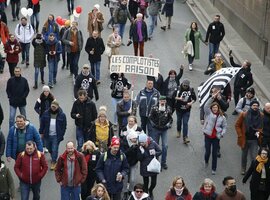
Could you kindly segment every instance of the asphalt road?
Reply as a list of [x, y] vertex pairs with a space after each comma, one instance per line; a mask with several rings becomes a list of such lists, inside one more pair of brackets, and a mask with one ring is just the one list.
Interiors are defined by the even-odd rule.
[[[234, 122], [237, 118], [231, 115], [233, 107], [228, 110], [228, 129], [227, 134], [221, 141], [221, 151], [222, 155], [218, 162], [217, 175], [211, 175], [211, 168], [205, 169], [203, 160], [204, 150], [204, 137], [202, 134], [199, 118], [199, 104], [197, 101], [193, 106], [189, 123], [189, 136], [192, 142], [188, 145], [184, 145], [181, 139], [176, 139], [176, 126], [175, 122], [169, 131], [168, 140], [169, 145], [167, 162], [169, 168], [158, 175], [158, 182], [154, 194], [157, 200], [162, 200], [171, 183], [174, 176], [179, 175], [183, 177], [189, 190], [193, 194], [199, 189], [200, 185], [204, 178], [209, 177], [216, 183], [218, 193], [223, 190], [222, 181], [225, 176], [230, 175], [236, 178], [237, 182], [237, 187], [249, 197], [249, 184], [243, 185], [241, 182], [242, 177], [240, 173], [241, 150], [236, 146], [236, 136], [234, 128]], [[160, 71], [163, 75], [165, 79], [170, 69], [174, 69], [178, 71], [181, 63], [185, 65], [184, 73], [182, 79], [187, 78], [191, 80], [191, 86], [195, 88], [208, 77], [202, 74], [207, 65], [208, 51], [208, 47], [201, 43], [201, 59], [194, 62], [194, 69], [192, 72], [188, 71], [187, 62], [181, 53], [184, 43], [184, 33], [192, 21], [197, 21], [193, 14], [185, 4], [182, 4], [176, 0], [174, 7], [174, 15], [172, 21], [171, 30], [164, 31], [160, 29], [160, 21], [155, 29], [153, 39], [145, 44], [145, 55], [151, 54], [155, 57], [160, 59], [161, 66]], [[70, 112], [73, 101], [73, 81], [68, 70], [61, 70], [62, 63], [60, 60], [58, 71], [57, 84], [52, 91], [67, 116], [68, 122], [67, 130], [64, 141], [60, 144], [59, 153], [63, 152], [66, 141], [71, 140], [75, 140], [75, 126], [73, 121], [70, 116]], [[42, 86], [40, 82], [37, 90], [32, 89], [34, 76], [33, 57], [33, 50], [31, 46], [31, 58], [29, 67], [22, 66], [23, 74], [28, 80], [31, 90], [27, 100], [27, 116], [30, 121], [38, 127], [38, 116], [33, 109], [36, 100], [41, 92]], [[94, 0], [90, 1], [84, 0], [77, 0], [74, 5], [81, 5], [83, 10], [79, 20], [79, 27], [83, 32], [85, 42], [87, 40], [88, 34], [86, 30], [87, 24], [87, 14], [97, 2], [101, 5], [101, 11], [105, 16], [104, 30], [102, 36], [105, 42], [112, 29], [106, 28], [106, 23], [109, 19], [109, 12], [108, 8], [103, 6], [103, 1]], [[105, 104], [108, 108], [108, 117], [112, 120], [110, 91], [109, 87], [110, 81], [107, 67], [108, 59], [103, 55], [101, 67], [101, 83], [99, 86], [100, 99], [97, 103], [97, 107]], [[66, 4], [66, 0], [54, 0], [49, 1], [43, 0], [41, 3], [40, 30], [49, 13], [68, 19]], [[60, 199], [60, 187], [56, 181], [53, 172], [49, 171], [42, 182], [41, 191], [41, 199]], [[4, 74], [0, 74], [0, 99], [5, 115], [5, 119], [1, 128], [6, 136], [8, 132], [8, 125], [9, 105], [5, 90], [7, 81], [9, 77], [8, 68], [6, 63]], [[128, 79], [134, 83], [134, 94], [144, 87], [146, 78], [143, 76], [131, 76], [127, 75]], [[8, 16], [8, 24], [12, 33], [17, 22], [12, 22], [11, 19], [10, 7], [6, 12]], [[133, 50], [132, 45], [128, 47], [123, 45], [120, 50], [121, 54], [133, 54]], [[85, 63], [89, 63], [87, 53], [83, 49], [80, 59], [80, 67]], [[128, 38], [129, 22], [126, 26], [123, 42], [127, 43]], [[48, 83], [48, 70], [46, 67], [45, 72], [45, 82]], [[19, 182], [17, 176], [13, 173], [15, 182], [17, 187]], [[26, 0], [22, 0], [22, 6], [26, 6]], [[14, 162], [7, 165], [13, 169]], [[138, 175], [138, 182], [142, 182], [142, 178]], [[201, 30], [204, 38], [206, 32]], [[231, 107], [235, 106], [232, 101]], [[49, 155], [47, 157], [49, 161]]]

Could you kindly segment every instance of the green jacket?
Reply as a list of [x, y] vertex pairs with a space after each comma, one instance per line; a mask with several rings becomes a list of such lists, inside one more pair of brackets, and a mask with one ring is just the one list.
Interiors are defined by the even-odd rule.
[[[195, 43], [194, 47], [195, 47], [194, 51], [195, 59], [199, 59], [200, 57], [200, 40], [203, 41], [202, 36], [200, 31], [199, 30], [194, 33]], [[186, 31], [185, 36], [185, 42], [189, 41], [190, 39], [190, 34], [191, 30], [189, 27]]]
[[0, 168], [0, 193], [8, 193], [13, 199], [15, 196], [15, 188], [13, 179], [9, 169], [6, 167], [4, 163], [1, 163]]

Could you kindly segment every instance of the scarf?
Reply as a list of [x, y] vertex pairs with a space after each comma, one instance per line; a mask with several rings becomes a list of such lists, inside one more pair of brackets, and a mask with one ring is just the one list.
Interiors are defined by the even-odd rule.
[[247, 112], [245, 124], [246, 124], [246, 130], [248, 131], [252, 131], [256, 132], [258, 129], [262, 128], [262, 119], [260, 113], [260, 111], [259, 110], [255, 111], [254, 110], [250, 108]]
[[213, 188], [212, 188], [210, 192], [206, 192], [203, 187], [201, 188], [200, 189], [201, 194], [202, 192], [203, 197], [210, 197], [214, 191]]
[[264, 165], [268, 160], [268, 158], [264, 159], [259, 155], [258, 156], [257, 154], [256, 159], [259, 163], [256, 168], [256, 171], [259, 173], [261, 173], [262, 169], [263, 169]]
[[183, 192], [184, 188], [183, 186], [181, 189], [177, 189], [175, 186], [174, 189], [176, 193], [177, 196], [181, 196]]
[[216, 70], [217, 71], [221, 69], [223, 64], [223, 61], [222, 60], [219, 62], [214, 61]]

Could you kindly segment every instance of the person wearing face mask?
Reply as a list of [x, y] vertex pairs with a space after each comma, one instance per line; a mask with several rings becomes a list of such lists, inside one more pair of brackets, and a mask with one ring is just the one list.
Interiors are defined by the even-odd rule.
[[227, 128], [227, 121], [221, 109], [219, 104], [215, 102], [213, 102], [213, 100], [218, 94], [218, 92], [214, 94], [212, 94], [212, 97], [208, 99], [204, 106], [204, 110], [205, 116], [203, 128], [202, 128], [204, 136], [205, 146], [205, 156], [204, 154], [205, 167], [208, 167], [209, 159], [211, 152], [211, 147], [212, 149], [212, 175], [216, 175], [217, 163], [217, 155], [219, 144], [219, 140], [223, 137], [226, 132]]
[[172, 185], [169, 191], [166, 193], [165, 200], [179, 200], [177, 199], [186, 200], [192, 200], [192, 196], [190, 192], [189, 191], [186, 186], [183, 178], [179, 176], [176, 176], [173, 180]]
[[182, 65], [181, 64], [180, 69], [178, 75], [175, 70], [170, 70], [168, 74], [168, 76], [164, 82], [163, 82], [162, 86], [162, 90], [161, 94], [165, 96], [166, 96], [167, 105], [172, 109], [172, 112], [174, 112], [174, 107], [175, 99], [173, 99], [173, 94], [177, 89], [177, 88], [180, 84], [180, 80], [183, 74], [183, 72], [184, 66]]
[[95, 169], [98, 161], [101, 154], [99, 150], [96, 146], [92, 141], [88, 140], [88, 141], [84, 143], [82, 148], [81, 151], [83, 154], [85, 158], [87, 165], [87, 167], [88, 171], [86, 180], [82, 183], [81, 188], [81, 199], [84, 200], [89, 196], [92, 188], [97, 180], [97, 175]]
[[50, 170], [55, 170], [57, 158], [58, 158], [58, 151], [60, 142], [64, 140], [64, 136], [66, 131], [67, 121], [65, 113], [63, 111], [56, 100], [54, 100], [51, 104], [50, 108], [43, 113], [40, 120], [40, 128], [39, 132], [45, 135], [43, 136], [46, 141], [46, 146], [48, 150], [51, 155], [51, 165]]
[[[245, 96], [240, 99], [237, 104], [235, 108], [236, 115], [242, 113], [240, 112], [244, 112], [250, 109], [250, 104], [253, 100], [257, 100], [257, 98], [255, 96], [255, 91], [253, 87], [251, 87], [247, 89], [246, 92]], [[233, 114], [234, 115], [235, 115], [234, 111]]]
[[236, 181], [233, 177], [229, 176], [225, 176], [222, 182], [225, 188], [223, 192], [220, 194], [218, 196], [216, 200], [246, 200], [245, 196], [244, 195], [241, 191], [237, 190]]
[[115, 136], [114, 136], [111, 141], [110, 148], [102, 155], [101, 156], [97, 164], [96, 171], [98, 177], [102, 184], [106, 185], [111, 200], [117, 200], [121, 199], [121, 194], [123, 187], [123, 181], [124, 177], [128, 174], [129, 171], [129, 167], [127, 159], [125, 155], [120, 149], [120, 139]]
[[216, 188], [214, 183], [211, 179], [207, 178], [205, 178], [200, 188], [200, 191], [195, 193], [194, 197], [193, 195], [193, 200], [216, 200], [218, 195], [216, 192]]
[[257, 100], [253, 100], [250, 104], [250, 109], [247, 111], [241, 113], [238, 118], [235, 124], [235, 128], [237, 135], [237, 143], [239, 147], [240, 147], [242, 151], [241, 166], [241, 175], [245, 175], [247, 163], [247, 157], [249, 153], [252, 161], [256, 158], [258, 146], [260, 144], [263, 125], [263, 114], [259, 109], [260, 104]]
[[246, 183], [250, 176], [253, 176], [251, 177], [250, 186], [250, 190], [251, 200], [268, 200], [268, 199], [270, 195], [270, 162], [268, 158], [269, 154], [269, 150], [268, 149], [263, 147], [259, 150], [255, 160], [253, 161], [252, 162], [248, 170], [243, 178], [242, 183]]
[[99, 183], [100, 184], [96, 184], [92, 189], [91, 192], [91, 196], [89, 196], [85, 199], [88, 200], [110, 200], [110, 198], [106, 188], [103, 184]]
[[149, 114], [148, 131], [149, 136], [153, 138], [154, 142], [155, 141], [158, 145], [160, 137], [162, 141], [162, 154], [161, 165], [163, 169], [167, 169], [168, 167], [166, 162], [167, 158], [167, 151], [168, 147], [167, 136], [167, 130], [171, 127], [173, 119], [172, 120], [172, 115], [171, 108], [167, 105], [165, 96], [160, 96], [159, 100], [159, 104], [155, 106], [152, 106], [151, 110]]
[[91, 68], [91, 72], [96, 79], [97, 84], [98, 86], [101, 82], [100, 81], [100, 70], [101, 60], [101, 56], [105, 50], [105, 48], [103, 40], [100, 36], [99, 38], [99, 32], [96, 30], [94, 30], [91, 35], [92, 36], [88, 38], [85, 46], [85, 50], [88, 54], [88, 59], [90, 62]]
[[174, 91], [172, 100], [173, 99], [175, 101], [174, 105], [174, 109], [176, 109], [177, 121], [177, 138], [181, 138], [181, 132], [182, 122], [183, 124], [183, 142], [186, 144], [190, 142], [189, 138], [188, 137], [188, 122], [190, 117], [190, 113], [192, 105], [196, 100], [196, 95], [193, 88], [190, 87], [190, 81], [186, 79], [185, 79], [178, 88]]
[[74, 88], [74, 98], [78, 99], [78, 91], [81, 89], [83, 89], [87, 91], [87, 94], [90, 99], [93, 99], [95, 94], [95, 100], [98, 101], [99, 99], [99, 93], [97, 88], [96, 81], [95, 77], [91, 74], [89, 64], [84, 64], [81, 72], [77, 77], [75, 81]]

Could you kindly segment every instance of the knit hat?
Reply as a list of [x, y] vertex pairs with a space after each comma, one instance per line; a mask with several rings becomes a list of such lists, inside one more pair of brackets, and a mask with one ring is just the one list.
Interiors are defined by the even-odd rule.
[[49, 91], [50, 93], [50, 90], [49, 86], [45, 85], [44, 85], [42, 89], [43, 93], [45, 91]]
[[102, 115], [107, 116], [106, 110], [107, 112], [107, 107], [105, 106], [100, 106], [99, 108], [98, 117], [100, 117]]
[[55, 100], [53, 100], [51, 104], [52, 105], [57, 105], [55, 106], [59, 107], [59, 103]]
[[100, 9], [100, 5], [99, 4], [95, 4], [94, 7], [95, 8], [98, 10]]
[[115, 136], [113, 136], [111, 140], [110, 148], [111, 147], [116, 146], [120, 146], [120, 139]]
[[160, 95], [159, 100], [166, 100], [166, 96], [161, 96]]
[[137, 139], [138, 137], [138, 135], [136, 131], [132, 129], [131, 129], [128, 135], [127, 134], [127, 138], [128, 140], [133, 139]]
[[65, 22], [65, 26], [70, 26], [70, 20], [66, 20]]
[[250, 93], [254, 95], [255, 95], [255, 91], [253, 87], [251, 87], [247, 89], [246, 92], [246, 93]]
[[250, 103], [250, 107], [254, 104], [258, 104], [259, 107], [260, 105], [259, 101], [258, 101], [255, 99], [256, 100], [252, 100]]
[[146, 143], [148, 138], [148, 137], [145, 133], [141, 133], [140, 135], [139, 133], [138, 139], [139, 143]]
[[182, 85], [186, 85], [189, 86], [190, 85], [190, 81], [188, 79], [184, 79], [182, 83]]

